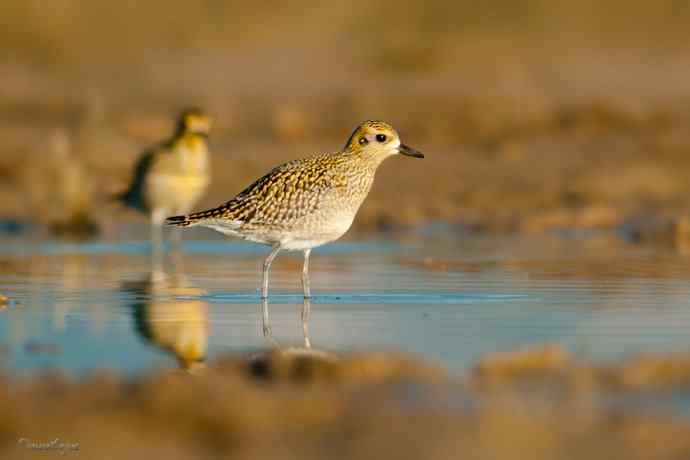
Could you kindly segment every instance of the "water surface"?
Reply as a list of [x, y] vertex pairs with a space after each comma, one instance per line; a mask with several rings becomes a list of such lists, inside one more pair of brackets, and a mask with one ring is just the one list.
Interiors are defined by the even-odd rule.
[[[313, 251], [311, 268], [313, 297], [308, 327], [311, 347], [337, 352], [383, 350], [400, 350], [432, 358], [460, 372], [471, 367], [483, 354], [547, 342], [561, 344], [581, 357], [602, 361], [645, 352], [690, 351], [690, 259], [667, 249], [636, 246], [609, 234], [553, 235], [534, 237], [496, 237], [469, 235], [451, 227], [440, 226], [400, 233], [348, 239]], [[280, 254], [272, 269], [268, 324], [264, 324], [258, 292], [261, 262], [268, 249], [244, 242], [224, 240], [205, 230], [188, 232], [183, 255], [154, 264], [143, 228], [125, 233], [135, 238], [125, 240], [112, 237], [81, 244], [41, 239], [34, 235], [12, 235], [0, 239], [0, 292], [12, 300], [0, 314], [0, 354], [3, 366], [12, 373], [22, 374], [55, 368], [80, 376], [102, 368], [135, 374], [155, 368], [189, 367], [229, 352], [248, 353], [271, 345], [304, 346], [300, 278], [301, 254]], [[264, 325], [270, 326], [270, 341], [264, 335]]]

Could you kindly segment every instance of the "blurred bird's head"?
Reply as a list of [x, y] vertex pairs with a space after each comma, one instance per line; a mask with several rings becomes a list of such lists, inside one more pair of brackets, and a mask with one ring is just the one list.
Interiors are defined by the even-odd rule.
[[350, 137], [346, 144], [345, 149], [354, 153], [358, 153], [371, 158], [378, 158], [383, 159], [389, 156], [398, 154], [418, 158], [425, 158], [422, 153], [402, 143], [396, 130], [389, 124], [383, 121], [373, 121], [369, 120], [362, 123], [357, 127]]
[[177, 134], [180, 135], [188, 133], [204, 136], [208, 136], [210, 131], [212, 122], [211, 118], [200, 109], [198, 108], [189, 108], [182, 112], [178, 119], [177, 126]]

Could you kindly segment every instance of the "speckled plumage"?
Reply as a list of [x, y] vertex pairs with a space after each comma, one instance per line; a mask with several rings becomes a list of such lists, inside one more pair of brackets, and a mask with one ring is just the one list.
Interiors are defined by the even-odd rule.
[[319, 156], [290, 162], [277, 167], [250, 186], [232, 200], [216, 208], [190, 215], [183, 225], [204, 225], [226, 233], [240, 236], [250, 240], [268, 244], [288, 238], [290, 246], [307, 240], [322, 244], [340, 236], [348, 229], [357, 210], [367, 194], [373, 181], [375, 166], [362, 164], [351, 155], [340, 153]]
[[399, 153], [421, 157], [419, 153], [401, 144], [397, 133], [389, 124], [379, 121], [368, 121], [361, 124], [353, 133], [342, 151], [289, 162], [275, 168], [248, 187], [233, 199], [218, 207], [184, 216], [177, 216], [166, 219], [167, 224], [183, 227], [194, 226], [205, 226], [226, 234], [273, 246], [275, 254], [280, 250], [305, 250], [305, 262], [310, 249], [340, 238], [350, 227], [357, 212], [370, 190], [377, 168], [386, 157]]

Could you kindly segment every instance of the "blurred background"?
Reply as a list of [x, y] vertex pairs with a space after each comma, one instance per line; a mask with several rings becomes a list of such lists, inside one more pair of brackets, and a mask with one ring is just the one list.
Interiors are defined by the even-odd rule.
[[690, 3], [680, 0], [638, 1], [550, 0], [426, 1], [334, 2], [139, 1], [4, 0], [0, 7], [0, 217], [56, 225], [73, 208], [82, 209], [105, 230], [126, 219], [144, 219], [114, 204], [108, 197], [125, 189], [137, 157], [146, 148], [170, 135], [178, 109], [191, 104], [203, 107], [216, 119], [211, 138], [213, 185], [199, 207], [215, 205], [232, 197], [257, 176], [280, 162], [340, 148], [353, 128], [364, 119], [386, 119], [399, 129], [405, 142], [427, 153], [427, 159], [418, 163], [399, 158], [386, 164], [355, 225], [358, 231], [437, 220], [466, 224], [475, 229], [537, 232], [556, 227], [617, 227], [641, 216], [683, 216], [690, 206]]
[[[35, 442], [72, 442], [89, 458], [244, 458], [345, 458], [514, 459], [521, 449], [535, 459], [591, 458], [690, 459], [690, 85], [690, 3], [686, 0], [396, 0], [343, 2], [199, 0], [0, 0], [0, 389], [0, 458], [37, 458]], [[146, 218], [113, 200], [128, 186], [141, 153], [172, 135], [178, 112], [191, 104], [211, 114], [211, 188], [196, 207], [203, 209], [228, 200], [263, 173], [284, 161], [340, 149], [356, 125], [366, 119], [385, 119], [398, 129], [405, 143], [427, 154], [425, 159], [392, 158], [383, 165], [348, 238], [318, 250], [311, 267], [314, 306], [309, 319], [299, 283], [302, 260], [281, 255], [271, 270], [271, 305], [259, 303], [257, 290], [265, 247], [226, 241], [211, 231], [185, 233], [184, 257], [159, 266], [147, 243]], [[100, 229], [102, 239], [77, 245], [53, 235], [94, 237]], [[671, 242], [675, 248], [636, 244], [647, 241]]]

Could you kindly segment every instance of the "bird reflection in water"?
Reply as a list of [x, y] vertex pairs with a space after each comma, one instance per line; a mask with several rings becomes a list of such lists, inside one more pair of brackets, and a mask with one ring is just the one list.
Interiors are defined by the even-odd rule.
[[[264, 338], [268, 341], [269, 345], [274, 348], [281, 348], [272, 335], [272, 330], [270, 322], [268, 299], [264, 297], [261, 302], [262, 312], [262, 326]], [[304, 349], [310, 349], [311, 345], [308, 326], [311, 306], [310, 303], [310, 298], [305, 297], [303, 300], [303, 304], [301, 312], [301, 319], [304, 341]]]
[[261, 307], [262, 309], [262, 324], [263, 334], [268, 343], [270, 348], [278, 350], [283, 353], [295, 355], [305, 355], [332, 360], [338, 357], [334, 354], [320, 349], [312, 348], [309, 332], [309, 323], [311, 308], [311, 301], [309, 297], [304, 297], [301, 312], [301, 323], [303, 334], [303, 346], [296, 347], [292, 346], [285, 347], [280, 345], [273, 336], [270, 320], [268, 299], [262, 299]]
[[207, 353], [208, 337], [208, 303], [198, 298], [204, 294], [203, 290], [190, 286], [183, 275], [179, 273], [168, 275], [158, 266], [154, 264], [153, 270], [142, 280], [123, 283], [122, 290], [134, 296], [131, 306], [136, 332], [147, 342], [173, 355], [181, 369], [193, 373], [203, 368]]

